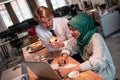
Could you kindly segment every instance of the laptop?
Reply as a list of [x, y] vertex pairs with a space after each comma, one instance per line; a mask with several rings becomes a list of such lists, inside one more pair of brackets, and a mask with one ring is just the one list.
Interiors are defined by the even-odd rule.
[[[40, 80], [61, 80], [62, 80], [62, 79], [57, 72], [53, 69], [52, 68], [48, 63], [44, 62], [27, 62], [29, 61], [25, 62], [26, 66], [28, 66], [35, 75], [39, 78], [41, 79]], [[40, 79], [37, 79], [38, 80], [39, 80]]]

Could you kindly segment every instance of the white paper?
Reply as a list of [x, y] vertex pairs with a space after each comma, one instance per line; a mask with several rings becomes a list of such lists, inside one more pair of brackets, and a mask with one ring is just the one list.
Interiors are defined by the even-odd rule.
[[67, 64], [62, 67], [61, 67], [57, 64], [51, 64], [51, 66], [53, 69], [64, 68], [71, 68], [76, 66], [78, 64]]
[[26, 80], [26, 78], [27, 74], [23, 74], [19, 76], [14, 78], [14, 79], [11, 80]]

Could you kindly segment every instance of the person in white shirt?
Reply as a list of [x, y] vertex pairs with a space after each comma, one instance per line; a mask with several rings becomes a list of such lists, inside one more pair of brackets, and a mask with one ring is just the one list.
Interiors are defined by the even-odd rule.
[[[80, 47], [80, 49], [78, 50], [80, 50], [79, 54], [81, 55], [84, 60], [84, 62], [79, 65], [76, 66], [71, 68], [59, 68], [58, 71], [62, 77], [66, 77], [70, 72], [76, 70], [81, 72], [89, 70], [91, 70], [98, 74], [99, 75], [105, 80], [113, 80], [115, 76], [115, 68], [112, 58], [105, 42], [102, 36], [98, 33], [97, 29], [94, 25], [94, 22], [92, 18], [85, 13], [81, 13], [81, 14], [76, 16], [72, 18], [68, 24], [70, 25], [70, 29], [72, 33], [72, 35], [76, 38], [78, 43]], [[63, 62], [59, 60], [59, 64], [63, 64]]]
[[[71, 56], [75, 54], [77, 54], [77, 52], [78, 48], [76, 39], [72, 36], [69, 29], [67, 24], [68, 22], [69, 21], [65, 18], [64, 17], [54, 18], [53, 15], [52, 11], [48, 8], [43, 6], [39, 6], [41, 7], [37, 8], [37, 11], [36, 9], [34, 14], [35, 18], [39, 24], [39, 25], [36, 26], [36, 29], [35, 29], [38, 36], [47, 49], [51, 52], [54, 52], [61, 51], [61, 54], [63, 58], [63, 60], [67, 58], [68, 55], [72, 55]], [[57, 41], [50, 43], [50, 38], [53, 36], [51, 32], [49, 31], [54, 30], [55, 36], [57, 37]]]
[[101, 4], [98, 8], [100, 18], [101, 17], [102, 17], [106, 15], [107, 13], [108, 15], [108, 10], [106, 8], [106, 4]]

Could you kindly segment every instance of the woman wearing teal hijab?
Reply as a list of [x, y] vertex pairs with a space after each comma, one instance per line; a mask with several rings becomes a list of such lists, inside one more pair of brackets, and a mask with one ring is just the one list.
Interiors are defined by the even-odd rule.
[[79, 52], [80, 54], [84, 60], [84, 62], [79, 65], [72, 68], [67, 68], [69, 69], [63, 68], [58, 69], [59, 72], [62, 77], [63, 77], [67, 76], [70, 72], [76, 70], [82, 72], [87, 70], [91, 70], [98, 74], [99, 75], [105, 80], [113, 80], [115, 75], [115, 69], [113, 61], [109, 51], [103, 38], [98, 32], [95, 26], [94, 27], [94, 22], [92, 18], [85, 13], [81, 13], [81, 14], [76, 16], [71, 19], [69, 23], [71, 32], [73, 36], [73, 37], [77, 39], [77, 42], [80, 48]]
[[82, 57], [83, 51], [83, 47], [84, 49], [85, 45], [87, 45], [91, 38], [93, 34], [98, 32], [96, 27], [94, 26], [94, 22], [92, 18], [85, 13], [81, 13], [81, 15], [78, 15], [73, 18], [72, 19], [69, 23], [69, 25], [74, 26], [72, 27], [80, 32], [80, 37], [77, 38], [77, 41], [80, 46], [80, 54]]

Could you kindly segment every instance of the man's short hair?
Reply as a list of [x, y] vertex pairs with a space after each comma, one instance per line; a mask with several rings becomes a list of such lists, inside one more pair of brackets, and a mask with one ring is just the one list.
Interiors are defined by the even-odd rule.
[[43, 6], [41, 6], [37, 8], [34, 13], [34, 16], [36, 20], [47, 17], [51, 17], [53, 15], [52, 11], [48, 8]]

